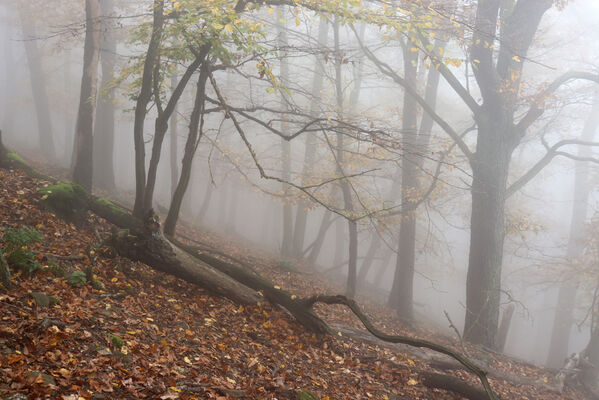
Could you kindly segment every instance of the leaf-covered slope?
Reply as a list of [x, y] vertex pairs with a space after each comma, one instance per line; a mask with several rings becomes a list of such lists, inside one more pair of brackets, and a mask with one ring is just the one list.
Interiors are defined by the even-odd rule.
[[[428, 389], [419, 382], [418, 371], [428, 368], [423, 363], [399, 353], [363, 342], [348, 341], [330, 337], [320, 338], [308, 333], [283, 312], [264, 304], [258, 307], [240, 307], [179, 280], [114, 255], [99, 243], [112, 229], [107, 223], [90, 214], [84, 230], [66, 223], [40, 207], [36, 192], [44, 182], [31, 179], [20, 173], [0, 170], [0, 220], [3, 227], [32, 227], [43, 233], [43, 243], [30, 245], [43, 269], [30, 278], [23, 274], [13, 273], [13, 290], [0, 292], [0, 398], [22, 393], [29, 398], [104, 399], [217, 398], [294, 399], [303, 390], [312, 392], [320, 399], [400, 399], [454, 399], [454, 394]], [[317, 277], [269, 268], [269, 263], [253, 261], [253, 265], [281, 285], [297, 290], [310, 286]], [[556, 399], [561, 397], [547, 392], [538, 397], [532, 387], [514, 387], [497, 380], [494, 385], [504, 398]], [[84, 271], [90, 266], [101, 285], [77, 284], [68, 275], [75, 271]], [[344, 314], [327, 311], [327, 317], [348, 324], [354, 324]], [[583, 398], [582, 394], [569, 391], [562, 398]], [[391, 319], [383, 320], [386, 330], [398, 326]], [[40, 294], [52, 300], [47, 307]], [[515, 373], [522, 371], [521, 366], [512, 364]]]

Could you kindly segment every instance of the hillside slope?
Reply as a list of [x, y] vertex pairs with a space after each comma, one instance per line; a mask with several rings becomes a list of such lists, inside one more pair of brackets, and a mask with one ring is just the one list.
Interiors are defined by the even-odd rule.
[[[369, 341], [315, 336], [307, 332], [284, 312], [267, 304], [244, 308], [176, 279], [115, 255], [101, 243], [110, 233], [112, 226], [92, 214], [88, 215], [86, 226], [80, 229], [59, 219], [39, 206], [37, 190], [44, 182], [25, 176], [22, 172], [0, 170], [0, 222], [3, 229], [31, 227], [42, 233], [43, 241], [29, 246], [42, 268], [30, 277], [25, 273], [13, 271], [13, 289], [0, 291], [0, 398], [117, 399], [194, 399], [214, 398], [293, 399], [311, 392], [320, 399], [456, 399], [455, 394], [423, 386], [419, 373], [431, 368], [419, 359]], [[222, 243], [223, 251], [250, 262], [259, 272], [288, 289], [297, 292], [336, 291], [335, 287], [322, 283], [316, 274], [300, 274], [280, 270], [266, 257], [212, 237], [212, 247]], [[499, 380], [491, 382], [503, 399], [585, 399], [585, 394], [568, 387], [562, 396], [527, 385], [517, 386]], [[455, 346], [450, 340], [425, 331], [411, 332], [372, 305], [366, 307], [370, 316], [379, 321], [379, 327], [389, 332], [417, 334]], [[547, 382], [553, 373], [493, 355], [493, 367]], [[358, 328], [360, 323], [344, 308], [325, 307], [320, 309], [327, 321]], [[90, 266], [95, 276], [86, 282], [72, 272], [85, 271]], [[187, 231], [186, 236], [210, 243], [210, 235]], [[454, 374], [476, 385], [477, 380], [463, 371]]]

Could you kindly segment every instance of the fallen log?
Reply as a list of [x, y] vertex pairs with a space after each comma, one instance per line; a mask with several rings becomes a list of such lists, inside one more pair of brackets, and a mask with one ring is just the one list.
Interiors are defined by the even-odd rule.
[[227, 275], [216, 270], [201, 260], [196, 259], [180, 249], [161, 234], [159, 220], [151, 210], [144, 221], [141, 221], [123, 209], [106, 200], [89, 194], [80, 186], [70, 183], [62, 183], [43, 188], [39, 192], [43, 204], [54, 211], [63, 218], [81, 223], [82, 218], [88, 210], [105, 219], [123, 230], [115, 232], [109, 242], [121, 255], [136, 261], [140, 261], [155, 269], [175, 276], [197, 285], [213, 293], [230, 299], [241, 304], [257, 304], [260, 300], [260, 296], [253, 290], [231, 278]]

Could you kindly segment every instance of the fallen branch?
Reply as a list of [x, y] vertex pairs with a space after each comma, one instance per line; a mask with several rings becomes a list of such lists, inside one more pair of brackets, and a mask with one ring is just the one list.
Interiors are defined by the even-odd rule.
[[453, 376], [449, 375], [424, 371], [420, 371], [419, 374], [422, 384], [430, 388], [442, 389], [456, 393], [470, 400], [487, 400], [489, 396], [488, 392], [478, 387], [473, 386]]
[[357, 316], [368, 331], [377, 338], [390, 343], [401, 343], [420, 348], [427, 348], [449, 356], [461, 363], [464, 367], [476, 375], [482, 383], [488, 399], [495, 400], [499, 399], [492, 389], [487, 378], [487, 372], [460, 353], [454, 350], [436, 343], [425, 340], [404, 336], [389, 335], [382, 332], [373, 325], [361, 310], [355, 301], [344, 296], [340, 295], [332, 296], [322, 295], [318, 295], [302, 300], [302, 302], [311, 307], [317, 303], [345, 305], [351, 309], [353, 313]]

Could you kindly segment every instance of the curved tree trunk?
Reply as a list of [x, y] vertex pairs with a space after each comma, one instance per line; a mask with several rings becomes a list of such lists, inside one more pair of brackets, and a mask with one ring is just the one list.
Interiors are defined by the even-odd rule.
[[145, 59], [144, 64], [140, 91], [136, 101], [134, 125], [135, 169], [136, 190], [133, 213], [140, 218], [144, 213], [144, 204], [146, 185], [145, 149], [144, 132], [145, 121], [147, 113], [147, 107], [151, 100], [153, 87], [153, 73], [155, 64], [158, 62], [160, 50], [162, 43], [162, 36], [164, 21], [164, 0], [154, 0], [153, 7], [153, 19], [152, 32]]
[[100, 28], [100, 0], [86, 0], [86, 29], [83, 64], [83, 71], [75, 137], [75, 157], [73, 169], [73, 181], [91, 192], [93, 176], [93, 135], [94, 115], [96, 103], [99, 54]]
[[184, 196], [187, 190], [191, 175], [193, 160], [195, 153], [203, 132], [203, 115], [204, 111], [206, 83], [209, 75], [209, 64], [206, 60], [201, 68], [200, 75], [197, 83], [195, 100], [190, 122], [189, 131], [182, 162], [181, 173], [164, 225], [164, 233], [169, 236], [174, 236], [176, 226]]

